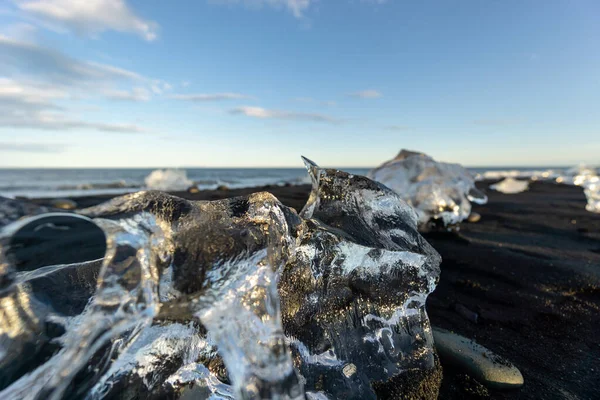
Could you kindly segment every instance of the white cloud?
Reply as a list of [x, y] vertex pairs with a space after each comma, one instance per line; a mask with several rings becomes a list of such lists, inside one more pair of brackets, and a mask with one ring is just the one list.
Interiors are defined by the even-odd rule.
[[204, 93], [198, 94], [175, 94], [168, 97], [173, 99], [195, 102], [205, 102], [227, 100], [247, 99], [251, 99], [252, 97], [244, 94], [236, 93], [224, 92], [226, 93], [218, 93], [208, 94]]
[[57, 99], [64, 99], [70, 96], [65, 91], [51, 86], [20, 82], [5, 78], [0, 78], [0, 103], [8, 101], [13, 102], [19, 102], [33, 106], [50, 105], [51, 101]]
[[33, 25], [29, 23], [21, 22], [15, 22], [17, 23], [9, 24], [0, 28], [0, 34], [5, 35], [9, 37], [13, 37], [17, 39], [30, 41], [34, 39], [37, 32], [37, 28]]
[[382, 97], [382, 93], [376, 90], [372, 89], [366, 89], [368, 90], [359, 91], [347, 94], [349, 95], [347, 96], [353, 97], [366, 99], [370, 99]]
[[128, 124], [114, 124], [82, 120], [69, 114], [65, 106], [55, 102], [70, 99], [70, 94], [62, 88], [42, 83], [24, 82], [3, 78], [0, 81], [0, 128], [26, 128], [48, 130], [58, 130], [62, 131], [76, 129], [123, 133], [143, 133], [149, 131], [136, 125]]
[[302, 18], [305, 12], [315, 0], [209, 0], [209, 2], [216, 4], [232, 5], [233, 4], [243, 4], [252, 8], [260, 8], [264, 6], [269, 6], [275, 8], [285, 8], [293, 14], [297, 18]]
[[24, 12], [32, 15], [42, 20], [65, 28], [77, 34], [85, 36], [96, 35], [109, 30], [132, 33], [136, 34], [149, 41], [156, 39], [158, 26], [155, 22], [144, 19], [134, 13], [128, 6], [124, 0], [16, 0], [17, 7]]
[[185, 88], [186, 87], [190, 86], [191, 82], [187, 81], [182, 81], [181, 84], [181, 86]]
[[15, 152], [38, 153], [56, 153], [64, 151], [67, 146], [60, 144], [53, 143], [49, 144], [39, 143], [20, 143], [0, 142], [0, 152]]
[[243, 115], [254, 118], [265, 119], [274, 119], [291, 120], [315, 122], [336, 123], [340, 123], [341, 121], [335, 118], [323, 114], [315, 113], [302, 113], [290, 111], [278, 110], [271, 110], [260, 107], [244, 106], [230, 110], [231, 114]]
[[128, 70], [104, 64], [77, 60], [59, 51], [43, 47], [33, 43], [18, 40], [5, 36], [0, 36], [0, 75], [30, 74], [47, 79], [57, 84], [72, 85], [85, 83], [92, 84], [120, 80], [139, 80], [144, 79], [138, 74]]
[[125, 100], [129, 101], [142, 102], [149, 101], [151, 97], [150, 92], [146, 89], [142, 87], [134, 87], [131, 91], [125, 90], [107, 90], [103, 93], [108, 99], [117, 100]]

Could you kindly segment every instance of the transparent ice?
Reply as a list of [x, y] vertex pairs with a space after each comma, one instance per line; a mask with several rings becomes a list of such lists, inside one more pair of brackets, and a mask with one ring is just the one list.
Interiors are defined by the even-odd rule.
[[[438, 367], [432, 344], [431, 330], [424, 303], [438, 281], [440, 257], [417, 231], [417, 213], [393, 191], [365, 177], [324, 169], [305, 159], [313, 185], [309, 201], [299, 215], [268, 193], [215, 201], [188, 201], [159, 192], [141, 192], [116, 198], [108, 203], [81, 211], [104, 229], [108, 244], [104, 260], [87, 263], [44, 267], [28, 273], [16, 273], [0, 258], [0, 298], [0, 398], [65, 399], [179, 398], [188, 396], [201, 399], [375, 399], [395, 390], [408, 391]], [[55, 300], [49, 302], [46, 295], [53, 281], [61, 285]], [[23, 357], [32, 345], [46, 356]], [[69, 293], [80, 293], [74, 305]]]
[[600, 213], [600, 169], [595, 168], [584, 164], [580, 164], [569, 169], [560, 177], [556, 178], [556, 182], [566, 184], [576, 185], [582, 187], [586, 196], [587, 200], [586, 210], [596, 213]]
[[490, 189], [495, 190], [502, 193], [509, 194], [514, 194], [523, 192], [527, 190], [529, 186], [529, 181], [525, 180], [518, 180], [513, 178], [507, 177], [501, 181], [492, 185], [490, 185]]
[[425, 154], [406, 150], [402, 150], [395, 158], [370, 171], [368, 177], [387, 186], [399, 194], [401, 198], [413, 207], [418, 215], [420, 228], [426, 230], [432, 226], [440, 223], [444, 227], [455, 225], [468, 218], [471, 211], [471, 201], [481, 205], [487, 202], [487, 197], [475, 187], [475, 179], [462, 165], [438, 162]]

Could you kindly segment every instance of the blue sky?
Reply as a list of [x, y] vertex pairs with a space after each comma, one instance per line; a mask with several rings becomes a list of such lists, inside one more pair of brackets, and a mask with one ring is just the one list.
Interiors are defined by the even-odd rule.
[[299, 155], [305, 155], [326, 166], [374, 166], [394, 156], [402, 148], [424, 151], [439, 160], [457, 162], [471, 166], [600, 164], [600, 3], [596, 1], [438, 0], [207, 0], [174, 1], [150, 0], [7, 0], [0, 5], [0, 167], [106, 167], [301, 166]]

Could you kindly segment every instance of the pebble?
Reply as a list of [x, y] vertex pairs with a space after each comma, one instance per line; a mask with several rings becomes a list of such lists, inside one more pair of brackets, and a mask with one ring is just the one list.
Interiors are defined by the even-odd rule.
[[53, 199], [49, 204], [51, 207], [60, 209], [65, 210], [72, 210], [76, 209], [78, 205], [75, 201], [68, 199]]
[[200, 190], [199, 188], [195, 186], [191, 186], [191, 187], [187, 189], [187, 192], [191, 194], [195, 194], [200, 192]]
[[468, 218], [468, 222], [472, 223], [476, 223], [476, 222], [480, 221], [481, 217], [480, 213], [472, 212], [471, 213]]
[[462, 369], [486, 386], [492, 389], [515, 389], [521, 387], [524, 382], [521, 372], [513, 365], [508, 361], [473, 341], [464, 337], [440, 328], [434, 327], [433, 332], [434, 339], [437, 350], [443, 365], [453, 365]]

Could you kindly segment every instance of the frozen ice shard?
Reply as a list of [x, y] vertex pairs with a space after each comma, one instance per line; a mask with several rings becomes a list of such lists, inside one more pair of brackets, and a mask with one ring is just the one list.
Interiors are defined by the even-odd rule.
[[471, 211], [471, 201], [481, 205], [487, 202], [487, 197], [475, 187], [475, 180], [466, 169], [458, 164], [438, 162], [425, 154], [406, 150], [402, 150], [395, 158], [370, 171], [368, 177], [387, 186], [399, 194], [402, 199], [415, 208], [418, 215], [420, 229], [427, 230], [436, 226], [448, 227], [459, 223], [467, 218]]
[[300, 372], [306, 381], [307, 390], [320, 391], [329, 398], [365, 399], [389, 396], [394, 391], [409, 393], [421, 384], [428, 385], [436, 394], [440, 376], [433, 348], [432, 334], [425, 308], [426, 296], [434, 289], [439, 277], [440, 256], [417, 231], [416, 213], [392, 190], [365, 177], [330, 169], [322, 169], [312, 162], [304, 159], [314, 184], [309, 200], [300, 215], [305, 221], [305, 228], [299, 238], [299, 244], [283, 273], [280, 284], [284, 325], [296, 355]]

